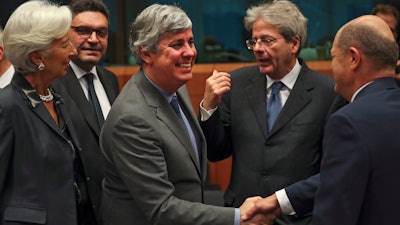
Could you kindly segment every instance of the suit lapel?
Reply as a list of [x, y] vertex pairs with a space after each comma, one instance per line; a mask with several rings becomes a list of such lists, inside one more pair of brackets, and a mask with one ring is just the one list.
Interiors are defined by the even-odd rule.
[[[149, 82], [141, 70], [134, 76], [138, 76], [140, 86], [143, 90], [143, 95], [150, 107], [156, 108], [156, 114], [157, 118], [163, 122], [171, 131], [185, 148], [188, 152], [193, 163], [195, 164], [200, 177], [202, 173], [199, 165], [198, 165], [196, 156], [189, 137], [188, 136], [178, 117], [170, 105], [161, 93]], [[187, 102], [185, 99], [183, 108], [188, 106]], [[188, 111], [187, 108], [182, 110]], [[192, 120], [192, 118], [188, 118], [188, 119]]]
[[96, 66], [97, 72], [100, 80], [104, 88], [108, 99], [110, 103], [111, 106], [113, 102], [114, 102], [118, 93], [115, 93], [115, 92], [112, 81], [111, 80], [109, 76], [108, 76], [103, 68]]
[[[189, 121], [193, 126], [193, 130], [198, 146], [198, 152], [201, 165], [202, 166], [198, 165], [195, 153], [191, 143], [189, 139], [189, 143], [190, 145], [188, 149], [190, 149], [189, 153], [191, 153], [192, 160], [195, 159], [196, 164], [199, 169], [204, 171], [205, 168], [207, 168], [206, 161], [207, 163], [206, 155], [206, 151], [205, 138], [203, 134], [195, 113], [191, 104], [191, 101], [186, 86], [182, 86], [177, 92], [177, 93], [179, 97], [182, 101], [182, 106], [183, 110], [187, 112], [187, 118]], [[204, 180], [206, 176], [206, 173], [200, 173], [204, 176]]]
[[[245, 88], [245, 93], [252, 110], [253, 111], [259, 126], [259, 128], [266, 138], [267, 134], [267, 132], [266, 107], [266, 79], [265, 75], [259, 73], [258, 66], [257, 69], [256, 76], [253, 76], [250, 80], [249, 78], [249, 83]], [[264, 90], [262, 91], [260, 93], [260, 90]]]
[[[16, 87], [21, 91], [24, 92], [22, 96], [26, 102], [37, 116], [56, 133], [62, 137], [65, 138], [61, 133], [59, 129], [59, 128], [47, 109], [41, 101], [38, 95], [28, 82], [23, 76], [22, 74], [16, 73], [13, 78], [13, 82]], [[55, 94], [54, 93], [55, 98], [54, 101], [61, 101], [59, 97]]]
[[96, 133], [98, 136], [100, 133], [100, 128], [96, 120], [96, 116], [88, 103], [88, 102], [79, 82], [75, 74], [72, 70], [73, 69], [69, 68], [67, 74], [64, 78], [66, 90], [73, 100], [82, 114], [89, 125]]
[[299, 111], [300, 111], [311, 101], [311, 97], [309, 93], [314, 87], [314, 83], [308, 79], [306, 79], [306, 72], [307, 68], [303, 65], [302, 69], [288, 98], [285, 104], [277, 118], [273, 127], [271, 131], [271, 134], [277, 131], [289, 121], [293, 116], [297, 115]]

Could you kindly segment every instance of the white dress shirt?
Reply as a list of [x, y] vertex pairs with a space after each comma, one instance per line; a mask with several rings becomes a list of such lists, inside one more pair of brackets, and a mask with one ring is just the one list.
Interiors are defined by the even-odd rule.
[[[89, 72], [90, 73], [94, 74], [93, 79], [94, 86], [97, 97], [99, 101], [100, 105], [104, 118], [105, 119], [106, 119], [111, 107], [111, 105], [109, 101], [105, 90], [100, 80], [95, 66]], [[70, 65], [79, 81], [83, 91], [87, 99], [88, 99], [88, 85], [86, 80], [84, 77], [88, 72], [87, 72], [78, 67], [76, 64], [71, 61], [70, 60]]]
[[4, 87], [10, 83], [14, 74], [15, 70], [13, 66], [11, 65], [0, 77], [0, 89], [4, 88]]

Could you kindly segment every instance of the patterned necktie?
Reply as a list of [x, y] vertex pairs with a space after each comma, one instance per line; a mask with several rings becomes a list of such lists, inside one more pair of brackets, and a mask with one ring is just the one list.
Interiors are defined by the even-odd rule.
[[93, 76], [95, 76], [91, 73], [89, 73], [84, 76], [87, 81], [88, 85], [88, 100], [90, 104], [93, 111], [95, 112], [98, 123], [100, 127], [101, 128], [104, 122], [104, 118], [100, 105], [99, 101], [95, 92], [93, 81]]
[[279, 94], [280, 89], [283, 87], [283, 83], [279, 81], [273, 83], [271, 89], [271, 94], [268, 101], [267, 108], [267, 116], [269, 132], [271, 130], [274, 123], [279, 114], [280, 111], [282, 107], [281, 100]]

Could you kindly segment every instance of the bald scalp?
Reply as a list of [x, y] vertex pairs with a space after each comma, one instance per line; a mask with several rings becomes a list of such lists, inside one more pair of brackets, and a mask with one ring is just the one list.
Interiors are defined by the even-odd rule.
[[393, 69], [396, 67], [399, 51], [396, 41], [389, 27], [385, 21], [378, 17], [373, 15], [366, 15], [357, 18], [344, 25], [337, 33], [337, 45], [340, 51], [344, 52], [351, 47], [355, 47], [365, 55], [367, 60], [371, 61], [371, 66], [377, 69], [385, 68], [388, 69]]

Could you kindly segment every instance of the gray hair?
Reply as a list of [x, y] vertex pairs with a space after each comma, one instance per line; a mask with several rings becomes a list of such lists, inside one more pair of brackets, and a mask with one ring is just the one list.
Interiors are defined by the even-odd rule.
[[143, 61], [139, 55], [139, 47], [141, 47], [143, 51], [157, 52], [158, 43], [162, 35], [168, 33], [179, 33], [192, 28], [192, 22], [185, 12], [177, 6], [167, 5], [153, 4], [142, 11], [137, 17], [131, 26], [129, 41], [130, 41], [130, 49], [132, 54], [135, 59], [137, 65], [142, 65]]
[[244, 19], [244, 23], [245, 27], [250, 32], [254, 23], [257, 19], [261, 18], [267, 23], [277, 26], [281, 34], [285, 39], [287, 41], [291, 41], [296, 35], [300, 36], [301, 43], [300, 45], [300, 49], [305, 46], [307, 35], [307, 18], [305, 18], [297, 6], [293, 3], [289, 1], [285, 0], [275, 0], [275, 1], [266, 3], [251, 7], [247, 10], [246, 15]]
[[35, 0], [26, 2], [21, 5], [12, 13], [5, 26], [3, 39], [4, 43], [5, 54], [9, 60], [14, 66], [16, 70], [24, 74], [38, 70], [37, 67], [30, 59], [29, 54], [37, 50], [47, 54], [53, 41], [64, 36], [70, 29], [72, 18], [72, 14], [68, 6], [59, 6], [46, 0]]
[[371, 65], [378, 69], [382, 68], [393, 69], [396, 67], [397, 62], [399, 53], [399, 49], [395, 40], [391, 40], [386, 37], [372, 26], [364, 23], [350, 23], [343, 27], [342, 27], [337, 36], [337, 44], [339, 52], [345, 52], [349, 47], [353, 46], [361, 50], [369, 61]]

